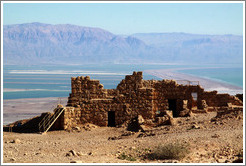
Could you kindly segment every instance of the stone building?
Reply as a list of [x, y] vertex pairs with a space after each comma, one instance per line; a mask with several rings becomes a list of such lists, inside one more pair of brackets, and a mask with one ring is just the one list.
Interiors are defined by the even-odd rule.
[[133, 75], [126, 75], [124, 79], [119, 83], [116, 89], [104, 89], [102, 84], [100, 84], [99, 80], [91, 80], [89, 76], [84, 77], [82, 76], [76, 78], [74, 77], [71, 78], [71, 85], [72, 91], [69, 96], [67, 105], [64, 110], [64, 111], [55, 123], [56, 128], [63, 129], [69, 129], [80, 124], [89, 123], [101, 126], [110, 126], [112, 127], [124, 124], [127, 121], [140, 115], [149, 123], [155, 123], [159, 117], [171, 112], [172, 117], [185, 116], [193, 109], [204, 111], [212, 110], [228, 106], [228, 104], [241, 106], [244, 104], [237, 97], [226, 94], [217, 94], [217, 91], [206, 92], [200, 85], [187, 85], [177, 84], [177, 82], [173, 80], [143, 80], [142, 72], [133, 72]]

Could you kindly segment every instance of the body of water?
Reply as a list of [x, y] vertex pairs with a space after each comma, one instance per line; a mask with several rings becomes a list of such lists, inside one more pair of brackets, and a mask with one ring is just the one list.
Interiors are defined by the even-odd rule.
[[[243, 68], [238, 67], [233, 65], [223, 65], [219, 66], [224, 68], [214, 68], [192, 69], [192, 67], [197, 68], [197, 66], [179, 65], [147, 65], [109, 64], [93, 65], [89, 65], [63, 66], [65, 65], [57, 66], [53, 65], [39, 66], [17, 66], [7, 65], [3, 66], [3, 88], [4, 90], [3, 95], [4, 99], [36, 98], [49, 97], [68, 97], [71, 90], [71, 77], [84, 76], [88, 75], [93, 79], [98, 79], [103, 84], [105, 89], [112, 89], [117, 87], [121, 80], [125, 78], [125, 74], [126, 75], [132, 74], [133, 71], [139, 71], [159, 69], [175, 69], [180, 68], [179, 72], [185, 73], [216, 80], [243, 87]], [[143, 72], [144, 79], [148, 80], [151, 79], [155, 79], [159, 80], [161, 79]], [[202, 66], [205, 67], [219, 67], [217, 66]], [[190, 68], [187, 70], [183, 70], [183, 68]]]
[[243, 68], [239, 68], [233, 67], [235, 68], [220, 68], [212, 69], [214, 68], [200, 69], [195, 69], [179, 70], [179, 72], [186, 74], [191, 74], [200, 77], [210, 79], [221, 82], [226, 83], [237, 86], [242, 87], [243, 87]]

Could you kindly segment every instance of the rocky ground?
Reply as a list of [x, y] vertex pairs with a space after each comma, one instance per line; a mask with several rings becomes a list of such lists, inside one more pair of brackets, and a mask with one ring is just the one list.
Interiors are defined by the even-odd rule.
[[[100, 127], [90, 124], [79, 126], [70, 132], [66, 131], [50, 131], [45, 134], [35, 133], [17, 133], [3, 132], [3, 163], [69, 163], [73, 162], [92, 163], [161, 163], [165, 162], [190, 163], [221, 163], [242, 162], [243, 140], [243, 117], [242, 112], [231, 113], [216, 117], [216, 112], [206, 113], [194, 114], [190, 117], [185, 117], [175, 118], [176, 125], [168, 125], [152, 128], [144, 132], [132, 132], [128, 131], [123, 127], [120, 128]], [[186, 145], [185, 157], [181, 159], [154, 159], [149, 157], [155, 150], [157, 146], [163, 146], [174, 142]]]

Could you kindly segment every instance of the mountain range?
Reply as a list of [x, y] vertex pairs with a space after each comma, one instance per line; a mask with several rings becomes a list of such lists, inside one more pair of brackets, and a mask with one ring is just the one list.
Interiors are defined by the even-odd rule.
[[242, 63], [243, 59], [243, 37], [235, 35], [207, 35], [180, 33], [139, 33], [126, 36], [121, 35], [117, 35], [103, 29], [66, 24], [60, 24], [56, 25], [39, 23], [27, 23], [25, 24], [3, 25], [3, 59], [4, 64], [77, 64], [100, 63], [202, 63]]

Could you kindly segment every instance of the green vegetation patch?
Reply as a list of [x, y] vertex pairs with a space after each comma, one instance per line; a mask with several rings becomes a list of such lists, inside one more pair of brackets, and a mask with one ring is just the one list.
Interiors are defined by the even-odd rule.
[[169, 143], [171, 144], [164, 145], [160, 145], [156, 147], [153, 151], [153, 152], [148, 155], [148, 158], [153, 160], [156, 159], [175, 159], [179, 160], [182, 159], [187, 156], [190, 152], [188, 145], [179, 143]]

